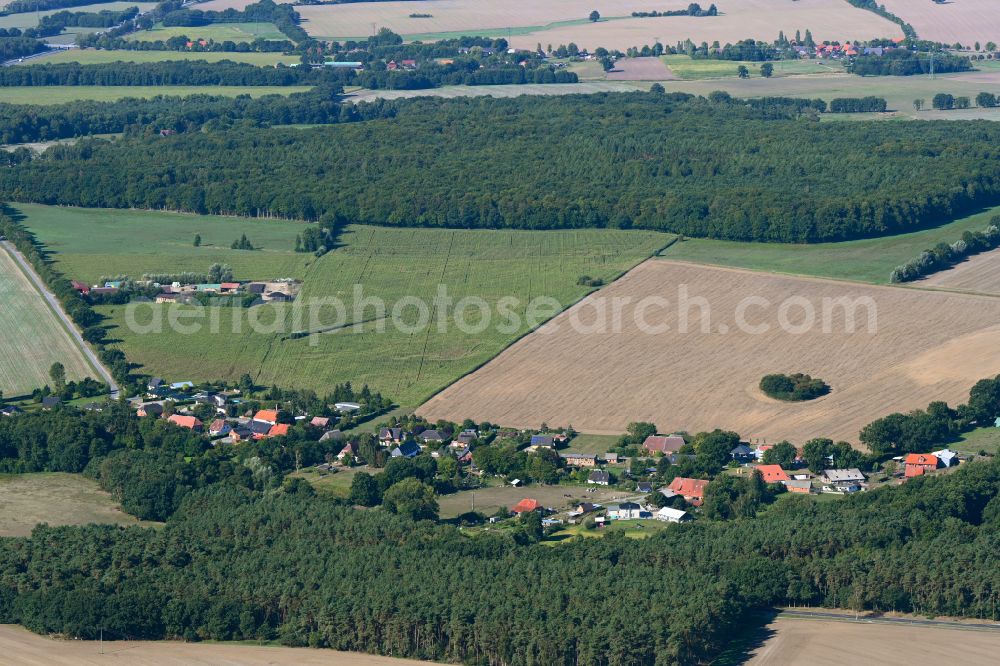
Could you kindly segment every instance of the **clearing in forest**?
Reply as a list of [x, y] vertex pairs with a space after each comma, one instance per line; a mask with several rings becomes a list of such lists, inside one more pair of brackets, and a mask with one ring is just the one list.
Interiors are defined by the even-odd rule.
[[[654, 421], [662, 431], [730, 429], [755, 442], [788, 439], [798, 445], [815, 436], [855, 441], [862, 426], [891, 412], [922, 408], [935, 399], [958, 405], [976, 380], [1000, 373], [1000, 298], [866, 285], [708, 267], [656, 259], [647, 262], [512, 346], [490, 363], [437, 395], [418, 410], [430, 418], [486, 420], [511, 426], [570, 425], [581, 432], [620, 434], [630, 421]], [[808, 402], [786, 403], [766, 398], [757, 383], [765, 374], [802, 372], [825, 380], [833, 389], [829, 395]], [[874, 311], [874, 329], [868, 324]]]
[[5, 248], [0, 248], [0, 309], [0, 381], [0, 391], [7, 397], [24, 394], [50, 383], [49, 370], [53, 363], [60, 362], [65, 366], [67, 380], [79, 380], [87, 377], [100, 378], [92, 369], [75, 341], [39, 291]]

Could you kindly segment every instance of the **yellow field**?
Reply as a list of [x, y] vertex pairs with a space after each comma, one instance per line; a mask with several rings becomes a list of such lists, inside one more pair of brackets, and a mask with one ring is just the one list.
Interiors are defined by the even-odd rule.
[[[629, 421], [652, 421], [663, 431], [732, 429], [752, 441], [788, 439], [799, 445], [811, 437], [829, 437], [856, 442], [860, 428], [887, 413], [925, 407], [931, 400], [963, 401], [975, 380], [1000, 373], [1000, 298], [782, 276], [652, 259], [526, 337], [478, 371], [462, 379], [426, 403], [418, 412], [432, 418], [487, 420], [512, 426], [573, 425], [578, 431], [601, 434], [622, 433]], [[808, 373], [830, 383], [832, 394], [804, 403], [785, 403], [766, 398], [757, 387], [762, 375], [778, 373]], [[850, 332], [844, 307], [829, 299], [851, 298], [855, 332]], [[650, 297], [665, 297], [670, 305], [652, 302], [644, 312], [636, 304]], [[810, 308], [814, 311], [814, 326], [801, 328]], [[876, 313], [874, 330], [868, 327], [870, 309]], [[619, 331], [611, 313], [620, 306]], [[642, 316], [654, 328], [642, 330]], [[599, 326], [602, 306], [606, 324]]]
[[90, 376], [97, 378], [74, 341], [41, 295], [5, 249], [0, 249], [0, 302], [4, 303], [0, 311], [0, 369], [0, 391], [8, 397], [25, 393], [50, 383], [49, 370], [53, 362], [60, 362], [65, 366], [67, 379], [77, 380]]
[[887, 9], [911, 24], [917, 32], [920, 38], [952, 44], [958, 42], [970, 47], [977, 39], [983, 45], [990, 41], [1000, 43], [1000, 5], [994, 0], [953, 0], [940, 5], [928, 0], [879, 0]]
[[239, 664], [243, 666], [266, 666], [276, 664], [294, 664], [304, 666], [414, 666], [425, 662], [364, 654], [304, 648], [292, 648], [219, 643], [184, 643], [172, 641], [104, 641], [100, 643], [93, 641], [61, 640], [40, 636], [15, 625], [0, 625], [0, 662], [33, 666], [93, 666], [109, 664], [127, 664], [131, 666], [163, 666], [167, 665], [204, 666], [217, 666], [223, 664]]
[[937, 273], [914, 284], [967, 292], [1000, 295], [1000, 250], [994, 250], [973, 257], [957, 265], [951, 269]]

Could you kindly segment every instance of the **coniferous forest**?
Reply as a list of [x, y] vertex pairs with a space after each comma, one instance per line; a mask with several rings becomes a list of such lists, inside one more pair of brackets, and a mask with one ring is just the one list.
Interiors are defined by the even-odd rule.
[[59, 146], [0, 173], [0, 196], [11, 200], [86, 206], [151, 208], [240, 215], [267, 215], [314, 220], [335, 216], [356, 223], [406, 226], [546, 229], [592, 227], [643, 228], [725, 239], [782, 242], [832, 241], [902, 232], [955, 217], [1000, 199], [1000, 129], [988, 122], [818, 123], [814, 107], [779, 99], [749, 104], [723, 94], [704, 97], [638, 93], [543, 98], [418, 100], [376, 105], [374, 113], [347, 104], [339, 108], [336, 127], [289, 129], [206, 124], [198, 131], [163, 137], [138, 131], [116, 141], [84, 140], [73, 146]]

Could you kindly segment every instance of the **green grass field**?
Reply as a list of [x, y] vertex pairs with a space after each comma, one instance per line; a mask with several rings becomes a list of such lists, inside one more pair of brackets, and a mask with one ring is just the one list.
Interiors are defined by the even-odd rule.
[[948, 445], [948, 448], [952, 449], [964, 454], [978, 454], [981, 450], [995, 455], [1000, 453], [1000, 428], [992, 427], [983, 427], [961, 435], [958, 442]]
[[[23, 29], [38, 26], [38, 17], [45, 17], [65, 10], [58, 9], [38, 12], [23, 12], [0, 17], [0, 28], [18, 28]], [[156, 3], [148, 2], [138, 2], [117, 1], [72, 7], [67, 11], [80, 12], [119, 11], [135, 6], [139, 7], [140, 11], [147, 11], [152, 9]]]
[[[120, 341], [129, 358], [154, 375], [195, 379], [238, 378], [247, 371], [260, 383], [326, 390], [335, 382], [368, 383], [405, 406], [416, 406], [433, 393], [488, 360], [529, 329], [524, 309], [535, 296], [549, 296], [565, 308], [590, 291], [576, 283], [581, 274], [611, 280], [667, 244], [672, 236], [657, 233], [592, 230], [545, 232], [469, 231], [353, 227], [341, 238], [343, 246], [321, 258], [291, 251], [302, 224], [126, 211], [87, 210], [20, 205], [27, 226], [39, 236], [67, 276], [91, 279], [103, 274], [191, 270], [205, 271], [213, 261], [231, 264], [237, 277], [295, 277], [305, 280], [298, 304], [333, 297], [343, 300], [347, 309], [339, 323], [332, 307], [320, 311], [313, 322], [306, 310], [300, 322], [288, 311], [270, 332], [255, 333], [245, 320], [239, 333], [233, 333], [234, 312], [227, 308], [210, 309], [219, 322], [216, 335], [210, 332], [207, 319], [202, 331], [189, 336], [168, 329], [159, 334], [143, 334], [126, 327], [126, 307], [102, 307], [117, 327], [110, 335]], [[507, 295], [520, 300], [512, 309], [520, 320], [503, 332], [493, 325], [484, 330], [460, 331], [443, 307], [430, 310], [440, 285], [455, 302], [467, 296], [481, 297], [490, 308], [494, 324], [500, 319], [496, 303]], [[402, 297], [416, 297], [427, 303], [431, 325], [424, 330], [399, 330], [390, 324], [379, 332], [375, 306], [354, 312], [354, 285], [364, 290], [362, 296], [383, 298], [389, 314]], [[233, 251], [227, 246], [242, 233], [266, 249], [258, 252]], [[147, 323], [173, 305], [147, 305], [138, 323]], [[262, 306], [249, 314], [264, 319], [275, 315], [276, 307]], [[287, 339], [292, 331], [325, 331], [305, 338]], [[360, 327], [324, 332], [336, 324], [360, 322]], [[401, 310], [405, 322], [418, 316], [414, 305]], [[465, 319], [472, 325], [480, 323], [475, 305]], [[196, 232], [211, 246], [195, 248], [192, 241]]]
[[50, 383], [49, 370], [53, 363], [60, 362], [65, 366], [67, 379], [78, 380], [87, 377], [98, 377], [69, 333], [48, 304], [6, 249], [0, 248], [0, 300], [4, 304], [0, 311], [0, 340], [5, 341], [0, 347], [0, 389], [7, 398], [26, 393]]
[[44, 522], [54, 527], [63, 525], [104, 524], [134, 525], [138, 524], [151, 525], [156, 523], [141, 523], [134, 517], [122, 512], [109, 494], [101, 490], [96, 482], [77, 474], [59, 473], [30, 473], [32, 474], [0, 475], [0, 530], [0, 536], [28, 536], [36, 524]]
[[[760, 62], [694, 59], [686, 55], [667, 55], [662, 57], [675, 75], [684, 80], [697, 80], [727, 78], [734, 78], [738, 76], [737, 70], [740, 65], [746, 66], [750, 73], [751, 78], [760, 78]], [[830, 62], [807, 60], [784, 60], [773, 62], [773, 77], [778, 77], [808, 74], [823, 74], [843, 72], [843, 68], [839, 62]]]
[[574, 437], [570, 442], [566, 450], [567, 452], [594, 454], [604, 454], [617, 444], [620, 436], [585, 434], [581, 433]]
[[273, 94], [286, 95], [309, 90], [311, 86], [261, 86], [257, 87], [235, 86], [36, 86], [0, 88], [5, 102], [16, 104], [48, 105], [69, 103], [82, 100], [113, 101], [129, 97], [136, 98], [149, 98], [159, 95], [169, 96], [218, 95], [233, 97], [240, 95], [249, 95], [256, 97]]
[[[23, 221], [53, 255], [60, 270], [69, 278], [93, 282], [103, 275], [127, 275], [138, 279], [145, 273], [205, 272], [212, 263], [226, 263], [233, 267], [238, 279], [290, 277], [302, 278], [308, 265], [315, 260], [312, 254], [294, 253], [295, 238], [307, 225], [301, 222], [266, 220], [158, 212], [58, 207], [29, 204], [15, 204], [12, 208], [24, 216]], [[230, 249], [230, 244], [244, 233], [260, 250], [250, 252]], [[195, 247], [192, 242], [196, 234], [202, 237], [201, 247]]]
[[142, 31], [129, 35], [129, 39], [141, 41], [164, 41], [172, 37], [185, 36], [193, 40], [211, 40], [217, 42], [231, 41], [236, 42], [250, 42], [256, 39], [275, 40], [287, 40], [286, 36], [278, 30], [274, 23], [221, 23], [204, 26], [175, 26], [165, 27], [159, 24], [148, 30]]
[[623, 532], [625, 537], [629, 538], [644, 539], [669, 526], [669, 523], [652, 519], [645, 520], [620, 520], [610, 522], [607, 526], [588, 530], [581, 525], [571, 525], [555, 533], [544, 542], [547, 545], [555, 545], [562, 541], [578, 536], [586, 538], [593, 538], [602, 537], [613, 532]]
[[22, 65], [51, 64], [74, 62], [85, 65], [115, 62], [131, 62], [140, 63], [174, 61], [198, 61], [217, 62], [225, 60], [262, 66], [275, 65], [279, 63], [290, 64], [300, 62], [297, 56], [278, 53], [254, 52], [241, 53], [235, 52], [136, 51], [129, 50], [70, 49], [55, 52], [51, 55], [26, 61]]
[[671, 259], [781, 273], [833, 278], [880, 284], [888, 283], [892, 269], [942, 241], [950, 243], [959, 239], [965, 230], [984, 231], [993, 215], [1000, 214], [1000, 206], [935, 228], [894, 236], [837, 243], [825, 243], [805, 245], [750, 243], [697, 239], [690, 239], [674, 243], [661, 256]]

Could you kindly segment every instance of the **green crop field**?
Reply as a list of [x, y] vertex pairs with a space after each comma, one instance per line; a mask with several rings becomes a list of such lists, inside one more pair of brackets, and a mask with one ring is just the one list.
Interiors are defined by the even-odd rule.
[[[0, 28], [18, 28], [23, 29], [38, 26], [38, 18], [48, 16], [61, 11], [67, 11], [62, 9], [56, 9], [37, 12], [23, 12], [0, 17]], [[148, 2], [138, 2], [117, 1], [72, 7], [68, 11], [81, 12], [120, 11], [134, 6], [139, 7], [140, 11], [147, 11], [152, 9], [156, 3]], [[0, 1], [0, 5], [5, 4]]]
[[[662, 57], [673, 73], [683, 80], [694, 80], [738, 77], [737, 70], [740, 65], [747, 66], [752, 79], [760, 77], [760, 62], [701, 59], [693, 59], [686, 55], [667, 55]], [[777, 77], [808, 74], [823, 74], [843, 72], [843, 66], [837, 61], [783, 60], [771, 62], [774, 69], [772, 77]]]
[[106, 50], [92, 49], [71, 49], [58, 51], [50, 55], [25, 61], [22, 65], [51, 64], [74, 62], [86, 65], [114, 62], [134, 62], [138, 63], [176, 61], [199, 61], [216, 62], [227, 60], [261, 66], [275, 65], [279, 63], [290, 64], [300, 62], [297, 56], [278, 53], [258, 52], [207, 52], [161, 51]]
[[256, 39], [275, 40], [285, 40], [289, 39], [272, 23], [218, 23], [205, 26], [175, 26], [165, 27], [159, 24], [148, 30], [142, 31], [129, 35], [129, 39], [141, 41], [164, 41], [172, 37], [185, 36], [192, 40], [212, 40], [216, 42], [232, 41], [237, 42], [248, 42]]
[[815, 276], [882, 284], [888, 283], [892, 269], [940, 242], [951, 243], [959, 239], [965, 230], [982, 231], [987, 227], [991, 218], [1000, 213], [1000, 206], [935, 228], [894, 236], [837, 243], [825, 243], [805, 245], [750, 243], [697, 239], [690, 239], [675, 243], [663, 252], [662, 256], [671, 259], [781, 273]]
[[0, 347], [0, 389], [7, 398], [29, 392], [51, 382], [48, 371], [57, 360], [65, 366], [67, 379], [76, 380], [88, 377], [97, 377], [74, 340], [50, 307], [6, 249], [0, 249], [0, 299], [3, 303], [0, 313], [0, 340], [5, 341]]
[[[164, 326], [162, 333], [147, 333], [128, 324], [126, 306], [101, 307], [115, 327], [110, 336], [119, 340], [130, 359], [155, 375], [196, 379], [237, 378], [248, 371], [260, 383], [325, 390], [338, 381], [366, 382], [406, 406], [416, 406], [433, 393], [488, 360], [529, 329], [525, 309], [535, 296], [549, 296], [564, 308], [591, 290], [576, 283], [581, 274], [609, 281], [666, 245], [673, 237], [661, 233], [594, 230], [537, 232], [435, 230], [353, 227], [341, 237], [342, 246], [319, 259], [291, 251], [301, 224], [128, 211], [117, 212], [20, 205], [26, 224], [54, 254], [54, 260], [67, 275], [92, 279], [102, 274], [205, 269], [215, 260], [231, 264], [237, 277], [297, 277], [305, 280], [297, 304], [335, 297], [345, 301], [346, 316], [339, 320], [332, 308], [320, 311], [314, 322], [305, 308], [300, 322], [290, 307], [278, 315], [278, 305], [250, 309], [209, 308], [201, 331], [187, 335]], [[467, 296], [481, 297], [491, 309], [492, 322], [499, 323], [498, 300], [508, 296], [519, 300], [510, 307], [520, 320], [503, 331], [493, 324], [484, 331], [460, 331], [454, 323], [454, 309], [432, 304], [441, 286], [455, 302]], [[399, 330], [389, 322], [381, 333], [374, 304], [354, 313], [354, 285], [363, 290], [361, 296], [382, 298], [389, 313], [405, 297], [416, 297], [428, 303], [431, 325], [424, 330]], [[143, 326], [177, 306], [144, 304], [132, 318]], [[228, 250], [229, 242], [243, 233], [266, 249], [252, 252]], [[253, 332], [247, 317], [281, 323], [269, 331]], [[416, 305], [400, 309], [404, 322], [417, 316]], [[195, 248], [191, 242], [196, 232], [211, 246]], [[481, 322], [473, 305], [465, 319], [472, 325]], [[290, 332], [325, 331], [305, 337], [289, 339]], [[335, 324], [360, 322], [361, 326], [328, 331]], [[537, 320], [548, 318], [555, 308], [544, 307]], [[233, 333], [235, 317], [243, 328]]]
[[25, 104], [46, 105], [70, 103], [81, 100], [114, 101], [127, 97], [140, 98], [150, 98], [159, 95], [169, 96], [218, 95], [234, 97], [240, 95], [249, 95], [256, 97], [272, 94], [286, 95], [309, 90], [311, 86], [260, 86], [256, 87], [238, 86], [36, 86], [0, 88], [4, 101], [15, 104]]
[[[294, 253], [295, 238], [307, 225], [303, 222], [205, 216], [177, 213], [60, 207], [29, 204], [14, 204], [13, 209], [23, 217], [23, 221], [53, 255], [59, 269], [68, 277], [94, 283], [100, 276], [124, 274], [136, 279], [147, 273], [205, 272], [213, 262], [229, 264], [239, 279], [292, 277], [301, 278], [310, 262], [315, 260], [312, 254]], [[231, 243], [245, 233], [259, 251], [230, 250]], [[192, 243], [196, 234], [202, 237], [202, 245], [197, 247]]]

